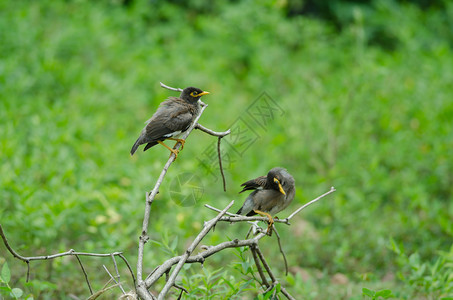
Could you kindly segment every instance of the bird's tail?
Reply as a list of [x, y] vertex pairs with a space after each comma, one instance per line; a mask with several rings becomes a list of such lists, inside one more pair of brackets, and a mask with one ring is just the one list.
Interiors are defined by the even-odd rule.
[[241, 215], [242, 210], [242, 206], [236, 213], [237, 215]]
[[130, 152], [131, 156], [133, 155], [141, 144], [141, 137], [139, 137], [136, 141], [132, 147]]

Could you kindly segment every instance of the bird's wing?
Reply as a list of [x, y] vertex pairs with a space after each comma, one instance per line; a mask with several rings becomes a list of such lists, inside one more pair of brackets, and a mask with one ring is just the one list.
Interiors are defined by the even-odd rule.
[[147, 142], [152, 142], [169, 137], [174, 133], [186, 130], [190, 125], [193, 119], [193, 115], [190, 109], [178, 103], [177, 104], [173, 103], [163, 103], [159, 108], [150, 120], [148, 121], [144, 131], [145, 131], [143, 136], [146, 137], [146, 141], [143, 141], [143, 143]]
[[191, 111], [187, 108], [182, 108], [178, 110], [173, 112], [164, 124], [165, 124], [165, 126], [174, 131], [183, 131], [187, 130], [192, 122], [194, 116]]
[[266, 184], [267, 177], [265, 176], [260, 176], [260, 177], [250, 180], [240, 185], [244, 188], [238, 193], [241, 193], [248, 190], [255, 190], [260, 188], [264, 188]]

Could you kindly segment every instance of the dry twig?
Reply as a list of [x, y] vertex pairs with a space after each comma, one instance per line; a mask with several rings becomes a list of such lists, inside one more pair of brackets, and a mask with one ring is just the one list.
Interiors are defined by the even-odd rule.
[[[2, 227], [0, 223], [0, 235], [6, 247], [11, 254], [16, 258], [27, 263], [27, 282], [29, 278], [30, 262], [36, 260], [49, 260], [65, 256], [75, 256], [81, 268], [86, 280], [89, 289], [91, 294], [93, 294], [92, 288], [90, 283], [88, 279], [88, 276], [79, 256], [105, 257], [112, 257], [117, 256], [121, 257], [130, 270], [130, 266], [128, 262], [121, 252], [105, 253], [94, 253], [78, 252], [72, 249], [68, 251], [60, 253], [48, 255], [40, 256], [31, 256], [29, 257], [23, 256], [16, 252], [10, 245]], [[131, 273], [132, 277], [134, 278], [132, 271]]]
[[[144, 283], [143, 276], [143, 265], [144, 245], [149, 240], [148, 231], [151, 207], [153, 201], [156, 195], [158, 194], [160, 185], [161, 185], [170, 165], [174, 162], [175, 154], [172, 153], [164, 167], [152, 191], [146, 194], [145, 210], [142, 228], [142, 232], [139, 239], [137, 270], [137, 281], [136, 288], [138, 295], [144, 299], [152, 299], [152, 295], [148, 291]], [[186, 140], [194, 128], [198, 126], [201, 130], [211, 134], [219, 134], [198, 124], [198, 122], [203, 112], [207, 107], [208, 105], [200, 101], [201, 109], [198, 115], [191, 125], [180, 139]], [[173, 88], [161, 83], [159, 84], [163, 87], [175, 91], [183, 91], [179, 88]], [[177, 143], [174, 148], [179, 151], [181, 143]], [[220, 134], [225, 135], [229, 134], [229, 131]], [[169, 279], [172, 279], [171, 275]]]
[[218, 137], [217, 150], [218, 153], [219, 167], [223, 182], [223, 186], [225, 193], [226, 191], [226, 182], [222, 164], [221, 153], [220, 147], [221, 141], [222, 138], [231, 133], [231, 131], [229, 128], [227, 131], [223, 132], [216, 132], [210, 129], [209, 129], [198, 123], [195, 128], [198, 129], [210, 135]]

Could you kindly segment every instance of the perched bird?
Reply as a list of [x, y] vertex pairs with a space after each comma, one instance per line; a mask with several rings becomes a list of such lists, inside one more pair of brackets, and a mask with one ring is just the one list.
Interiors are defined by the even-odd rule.
[[271, 234], [272, 225], [274, 221], [272, 216], [285, 209], [292, 201], [295, 195], [295, 181], [291, 174], [288, 173], [286, 169], [277, 167], [270, 170], [266, 176], [261, 176], [255, 179], [250, 180], [240, 185], [244, 188], [239, 193], [250, 190], [254, 190], [246, 199], [243, 205], [236, 214], [251, 216], [258, 214], [268, 217], [269, 223], [267, 234]]
[[209, 92], [203, 91], [201, 89], [193, 87], [186, 87], [181, 93], [179, 98], [173, 97], [169, 97], [166, 101], [162, 102], [157, 110], [151, 118], [145, 122], [147, 124], [134, 144], [130, 152], [132, 156], [140, 145], [147, 144], [144, 149], [144, 151], [158, 144], [162, 145], [175, 154], [175, 160], [179, 152], [179, 151], [164, 144], [163, 141], [167, 139], [176, 141], [181, 143], [181, 151], [184, 146], [185, 140], [177, 138], [181, 135], [188, 129], [198, 114], [200, 109], [198, 101], [201, 96], [209, 94]]

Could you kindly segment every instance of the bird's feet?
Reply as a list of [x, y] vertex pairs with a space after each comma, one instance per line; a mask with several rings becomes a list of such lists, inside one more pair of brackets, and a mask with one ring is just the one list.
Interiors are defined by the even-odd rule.
[[272, 235], [272, 227], [274, 223], [274, 221], [271, 215], [268, 213], [257, 210], [254, 210], [254, 212], [260, 215], [268, 218], [268, 226], [266, 234], [270, 236]]
[[[179, 152], [179, 150], [175, 149], [171, 149], [169, 150], [173, 153], [172, 154], [175, 154], [175, 156], [174, 160], [176, 160], [178, 156]], [[170, 156], [171, 157], [171, 153]]]
[[[171, 148], [161, 141], [156, 141], [160, 144], [166, 148], [171, 152], [172, 152], [172, 154], [175, 154], [175, 159], [173, 160], [176, 160], [178, 156], [179, 152], [179, 150], [175, 149], [173, 149]], [[169, 155], [171, 156], [171, 154]]]
[[181, 143], [181, 149], [179, 150], [183, 150], [185, 142], [185, 140], [183, 139], [171, 138], [167, 138], [171, 140], [177, 141], [177, 142], [174, 147], [176, 147], [176, 146], [178, 142]]

